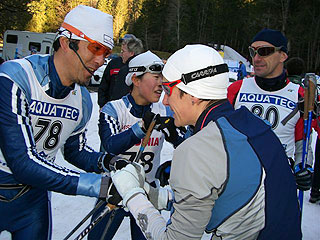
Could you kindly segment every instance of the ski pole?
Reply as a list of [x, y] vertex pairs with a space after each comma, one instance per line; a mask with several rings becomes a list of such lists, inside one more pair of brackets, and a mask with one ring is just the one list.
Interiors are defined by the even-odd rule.
[[[315, 75], [312, 73], [307, 73], [305, 77], [305, 81], [306, 85], [305, 94], [304, 99], [305, 97], [304, 108], [304, 128], [303, 147], [303, 151], [301, 165], [303, 170], [308, 157], [308, 149], [310, 138], [311, 131], [312, 117], [312, 113], [314, 108], [315, 96], [316, 86], [316, 82]], [[303, 204], [304, 191], [300, 190], [299, 191], [299, 200], [301, 212], [302, 214]]]
[[107, 222], [106, 226], [102, 235], [100, 239], [100, 240], [104, 240], [105, 237], [111, 224], [116, 213], [116, 209], [113, 209]]
[[134, 161], [134, 162], [138, 162], [147, 144], [149, 140], [154, 127], [155, 127], [156, 121], [157, 118], [159, 114], [155, 115], [154, 116], [151, 123], [150, 124], [146, 133], [146, 135], [144, 139], [143, 140], [137, 155]]
[[99, 215], [77, 236], [74, 240], [79, 240], [83, 239], [104, 217], [106, 215], [113, 210], [116, 206], [108, 203], [106, 206]]
[[100, 200], [94, 208], [85, 216], [83, 220], [79, 222], [77, 226], [70, 231], [70, 233], [62, 240], [66, 240], [69, 239], [72, 234], [78, 230], [80, 226], [85, 223], [87, 219], [91, 217], [91, 215], [92, 215], [103, 205], [105, 201], [101, 200]]
[[[154, 127], [156, 123], [156, 120], [158, 116], [158, 115], [159, 114], [155, 115], [154, 116], [151, 123], [150, 124], [146, 133], [146, 135], [142, 142], [136, 157], [134, 160], [134, 162], [138, 162], [149, 140]], [[112, 212], [110, 217], [109, 218], [103, 233], [100, 239], [100, 240], [104, 240], [104, 239], [111, 224], [113, 220], [114, 214], [115, 216], [115, 208]]]

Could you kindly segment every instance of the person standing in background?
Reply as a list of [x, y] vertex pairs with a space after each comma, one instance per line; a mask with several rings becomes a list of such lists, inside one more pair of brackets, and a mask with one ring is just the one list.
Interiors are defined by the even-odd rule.
[[103, 74], [101, 82], [98, 89], [98, 104], [101, 109], [108, 101], [119, 99], [128, 93], [130, 89], [125, 83], [125, 79], [128, 72], [128, 62], [135, 56], [143, 52], [143, 46], [142, 41], [131, 34], [127, 37], [122, 39], [121, 42], [121, 48], [120, 57], [111, 60], [107, 66]]
[[285, 67], [287, 72], [287, 76], [291, 82], [298, 84], [302, 86], [302, 79], [304, 78], [305, 72], [305, 64], [303, 59], [298, 57], [293, 57], [286, 61], [285, 63]]
[[246, 67], [242, 61], [239, 61], [239, 67], [237, 75], [237, 80], [241, 80], [246, 77], [247, 77], [247, 74]]
[[255, 77], [237, 81], [231, 84], [228, 88], [228, 98], [231, 104], [237, 109], [243, 106], [247, 108], [252, 112], [262, 118], [268, 121], [283, 145], [294, 171], [298, 188], [305, 191], [310, 189], [312, 178], [312, 167], [313, 160], [311, 146], [309, 143], [308, 160], [302, 168], [303, 123], [302, 114], [298, 109], [298, 102], [303, 98], [304, 90], [302, 87], [289, 81], [287, 74], [284, 68], [284, 63], [288, 57], [287, 38], [279, 31], [265, 28], [254, 36], [249, 47], [249, 51], [255, 71]]

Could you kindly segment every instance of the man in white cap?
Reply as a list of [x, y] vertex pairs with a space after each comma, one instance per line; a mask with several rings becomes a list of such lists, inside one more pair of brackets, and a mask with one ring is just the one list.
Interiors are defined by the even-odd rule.
[[[301, 235], [299, 209], [296, 194], [295, 180], [288, 163], [285, 152], [280, 142], [269, 126], [262, 120], [256, 117], [245, 108], [234, 110], [231, 104], [227, 101], [228, 68], [219, 53], [212, 48], [202, 45], [188, 45], [173, 54], [168, 60], [163, 71], [163, 87], [166, 93], [163, 103], [170, 106], [174, 113], [175, 125], [180, 126], [190, 125], [194, 126], [193, 135], [180, 144], [174, 151], [169, 182], [172, 190], [160, 188], [154, 189], [144, 182], [144, 171], [138, 164], [129, 164], [124, 168], [111, 173], [112, 180], [123, 199], [123, 203], [130, 211], [148, 239], [200, 239], [205, 231], [212, 234], [212, 239], [301, 239]], [[163, 219], [158, 210], [162, 208], [171, 208], [172, 213], [168, 223]]]
[[[126, 77], [126, 83], [131, 89], [130, 93], [118, 100], [111, 101], [104, 105], [101, 111], [99, 121], [99, 133], [102, 145], [106, 152], [126, 158], [130, 161], [134, 161], [140, 148], [141, 142], [145, 135], [146, 130], [150, 124], [155, 114], [159, 114], [161, 117], [157, 118], [157, 131], [153, 131], [148, 144], [145, 148], [139, 162], [144, 166], [146, 174], [146, 179], [149, 183], [155, 181], [155, 176], [160, 163], [160, 154], [163, 144], [165, 138], [176, 146], [183, 140], [173, 123], [173, 118], [168, 117], [171, 113], [170, 109], [165, 107], [159, 100], [162, 93], [162, 89], [161, 85], [163, 64], [162, 60], [156, 55], [149, 50], [136, 56], [129, 63], [129, 72]], [[118, 209], [115, 215], [104, 239], [112, 239], [125, 216], [130, 216], [131, 220], [131, 235], [133, 240], [145, 239], [140, 229], [136, 224], [133, 217], [122, 209]], [[100, 239], [109, 218], [108, 214], [90, 233], [88, 239]], [[167, 128], [166, 136], [162, 131]]]
[[[84, 86], [88, 83], [94, 71], [103, 63], [104, 59], [110, 52], [113, 46], [112, 16], [90, 7], [84, 6], [78, 6], [67, 13], [54, 45], [56, 52], [52, 55], [34, 55], [18, 60], [8, 61], [0, 66], [0, 85], [1, 89], [0, 102], [0, 225], [0, 232], [4, 230], [11, 232], [13, 239], [23, 239], [38, 240], [51, 238], [51, 219], [50, 198], [48, 194], [48, 190], [70, 195], [81, 195], [93, 197], [106, 197], [108, 179], [97, 173], [103, 172], [101, 164], [105, 160], [109, 160], [110, 155], [93, 151], [86, 143], [86, 126], [90, 118], [92, 110], [92, 104], [89, 92]], [[61, 149], [66, 160], [85, 171], [94, 173], [82, 173], [59, 166], [54, 163], [56, 152]]]

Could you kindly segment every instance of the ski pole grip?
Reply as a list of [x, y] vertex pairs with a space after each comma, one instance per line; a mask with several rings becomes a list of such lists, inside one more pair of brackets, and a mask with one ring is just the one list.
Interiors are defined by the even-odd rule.
[[308, 85], [306, 88], [305, 86], [304, 95], [304, 108], [303, 119], [306, 120], [308, 119], [308, 110], [309, 106], [308, 103], [309, 99], [308, 95], [309, 97], [308, 91], [309, 93], [308, 88], [309, 90]]
[[143, 140], [142, 142], [142, 146], [145, 147], [147, 144], [151, 135], [153, 129], [156, 123], [156, 118], [158, 114], [156, 115], [155, 115], [152, 121], [149, 126], [148, 131], [147, 129], [146, 135]]
[[307, 73], [306, 76], [306, 78], [309, 82], [309, 106], [308, 110], [310, 113], [310, 111], [312, 112], [314, 108], [314, 104], [316, 99], [315, 100], [316, 92], [316, 78], [314, 73]]

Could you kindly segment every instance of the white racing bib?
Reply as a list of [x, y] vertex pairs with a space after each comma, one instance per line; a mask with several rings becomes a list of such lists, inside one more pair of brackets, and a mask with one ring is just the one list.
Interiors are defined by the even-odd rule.
[[76, 84], [74, 89], [63, 99], [56, 99], [48, 96], [42, 88], [35, 75], [31, 65], [27, 60], [19, 62], [26, 72], [27, 72], [31, 90], [31, 101], [29, 104], [29, 112], [31, 117], [33, 132], [37, 150], [40, 155], [53, 162], [55, 160], [55, 156], [57, 152], [65, 143], [75, 129], [79, 124], [82, 118], [82, 96], [80, 86]]
[[271, 92], [263, 90], [258, 86], [253, 78], [244, 79], [236, 100], [234, 108], [237, 109], [244, 106], [252, 112], [263, 119], [267, 120], [285, 148], [287, 156], [293, 158], [295, 150], [295, 127], [297, 122], [300, 117], [300, 113], [298, 112], [284, 125], [280, 122], [285, 118], [293, 111], [298, 101], [298, 95], [299, 85], [291, 83], [287, 84], [283, 89]]
[[[139, 163], [143, 165], [146, 173], [146, 178], [149, 183], [155, 180], [155, 175], [158, 168], [160, 164], [160, 155], [164, 139], [164, 136], [162, 132], [154, 130], [151, 135], [149, 141], [142, 154]], [[112, 103], [117, 112], [118, 120], [121, 128], [121, 132], [126, 130], [136, 123], [141, 119], [133, 116], [125, 105], [125, 104], [121, 99]], [[134, 161], [140, 148], [143, 138], [140, 143], [135, 145], [129, 149], [123, 154], [119, 155], [131, 161]], [[152, 113], [159, 113], [164, 116], [167, 114], [165, 108], [160, 102], [152, 104]]]

